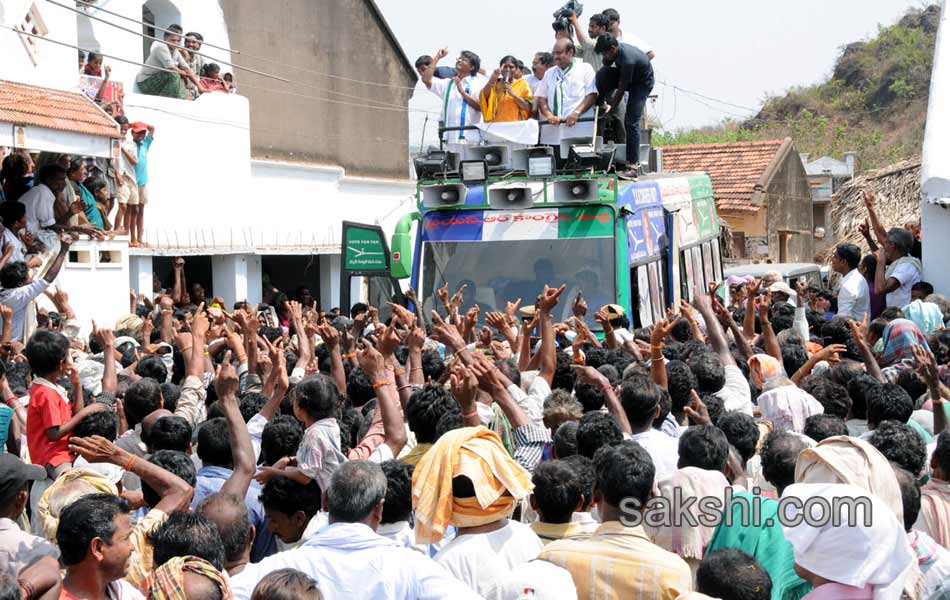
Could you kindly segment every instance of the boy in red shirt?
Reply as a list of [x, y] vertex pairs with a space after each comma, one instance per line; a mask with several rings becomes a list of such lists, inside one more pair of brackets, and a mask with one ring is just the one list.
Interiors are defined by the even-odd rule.
[[[34, 482], [31, 493], [32, 514], [37, 515], [36, 507], [43, 493], [56, 478], [72, 466], [73, 455], [68, 451], [68, 442], [71, 431], [86, 416], [109, 408], [105, 405], [97, 402], [85, 407], [79, 374], [68, 357], [69, 343], [66, 337], [61, 334], [41, 329], [31, 337], [24, 351], [34, 376], [26, 421], [27, 439], [31, 462], [47, 469], [47, 480]], [[71, 407], [65, 389], [56, 383], [67, 374], [74, 389], [74, 400]], [[39, 522], [37, 518], [32, 526], [35, 532], [38, 528]]]

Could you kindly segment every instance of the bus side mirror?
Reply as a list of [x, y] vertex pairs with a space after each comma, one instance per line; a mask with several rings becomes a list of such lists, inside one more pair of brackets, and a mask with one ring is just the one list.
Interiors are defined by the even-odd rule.
[[411, 277], [412, 265], [412, 241], [411, 232], [413, 223], [421, 217], [418, 213], [414, 212], [405, 215], [399, 220], [391, 239], [390, 273], [393, 279], [405, 279]]
[[391, 260], [390, 264], [391, 276], [396, 279], [402, 279], [409, 278], [411, 274], [412, 262], [412, 242], [410, 233], [394, 233], [392, 237]]

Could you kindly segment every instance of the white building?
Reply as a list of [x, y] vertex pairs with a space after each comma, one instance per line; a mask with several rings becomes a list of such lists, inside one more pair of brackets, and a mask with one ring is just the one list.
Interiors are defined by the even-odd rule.
[[[105, 296], [127, 298], [127, 287], [150, 294], [154, 276], [170, 287], [173, 256], [186, 255], [188, 277], [230, 304], [238, 300], [261, 301], [262, 278], [291, 293], [297, 284], [308, 285], [325, 309], [337, 305], [340, 281], [340, 234], [343, 220], [380, 224], [389, 233], [400, 216], [411, 208], [414, 185], [409, 177], [407, 145], [373, 144], [369, 130], [405, 141], [408, 124], [404, 110], [416, 75], [371, 0], [318, 1], [290, 0], [296, 10], [272, 15], [264, 3], [242, 0], [98, 0], [81, 9], [87, 16], [68, 10], [77, 4], [70, 0], [1, 0], [0, 23], [6, 27], [30, 26], [44, 41], [0, 28], [0, 49], [5, 55], [0, 79], [62, 90], [77, 90], [79, 85], [77, 50], [52, 41], [106, 54], [112, 80], [123, 84], [125, 113], [130, 121], [145, 121], [156, 128], [149, 156], [150, 201], [145, 212], [145, 249], [129, 249], [123, 241], [109, 243], [110, 252], [117, 252], [108, 280], [96, 276], [92, 266], [69, 263], [62, 278], [79, 310], [87, 307], [105, 323], [117, 316], [96, 303]], [[140, 66], [118, 61], [143, 62], [151, 41], [133, 33], [142, 31], [160, 38], [162, 31], [133, 22], [141, 19], [162, 28], [174, 23], [204, 35], [203, 53], [234, 76], [239, 94], [209, 93], [190, 101], [136, 94], [134, 80]], [[324, 15], [344, 11], [351, 22], [364, 22], [364, 38], [372, 38], [384, 57], [353, 72], [349, 57], [322, 51], [343, 44], [345, 28], [314, 25]], [[226, 66], [232, 61], [289, 80], [292, 84]], [[336, 70], [371, 83], [359, 84], [325, 77]], [[96, 242], [81, 242], [93, 262], [100, 248]], [[386, 85], [393, 87], [383, 102], [373, 92]], [[0, 135], [0, 145], [15, 146], [15, 142]], [[282, 33], [277, 39], [267, 38], [275, 29]], [[51, 149], [27, 144], [29, 150]], [[373, 45], [363, 38], [356, 45]]]

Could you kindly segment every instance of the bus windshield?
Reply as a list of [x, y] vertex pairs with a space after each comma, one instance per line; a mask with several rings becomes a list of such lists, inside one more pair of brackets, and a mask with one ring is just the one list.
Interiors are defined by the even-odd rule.
[[567, 285], [553, 316], [557, 322], [572, 316], [572, 305], [578, 294], [582, 294], [588, 304], [587, 323], [594, 327], [593, 313], [604, 305], [616, 302], [615, 275], [615, 243], [612, 237], [587, 238], [505, 241], [425, 242], [423, 248], [420, 298], [426, 311], [435, 307], [442, 314], [440, 301], [435, 297], [436, 290], [447, 282], [451, 295], [465, 283], [463, 313], [476, 304], [480, 308], [481, 321], [489, 311], [505, 311], [506, 303], [520, 298], [522, 306], [531, 306], [546, 285]]

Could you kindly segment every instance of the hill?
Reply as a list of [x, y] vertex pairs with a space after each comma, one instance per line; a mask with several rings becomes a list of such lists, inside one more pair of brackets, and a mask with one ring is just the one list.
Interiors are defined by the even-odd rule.
[[909, 10], [896, 24], [879, 28], [876, 38], [852, 43], [843, 47], [829, 79], [819, 84], [792, 88], [783, 95], [767, 98], [761, 110], [755, 117], [743, 122], [727, 120], [717, 126], [677, 132], [654, 132], [654, 146], [755, 140], [793, 137], [798, 150], [815, 156], [839, 156], [845, 151], [856, 150], [862, 170], [876, 168], [919, 154], [922, 146], [936, 34], [939, 18], [939, 6], [932, 5], [925, 8]]

